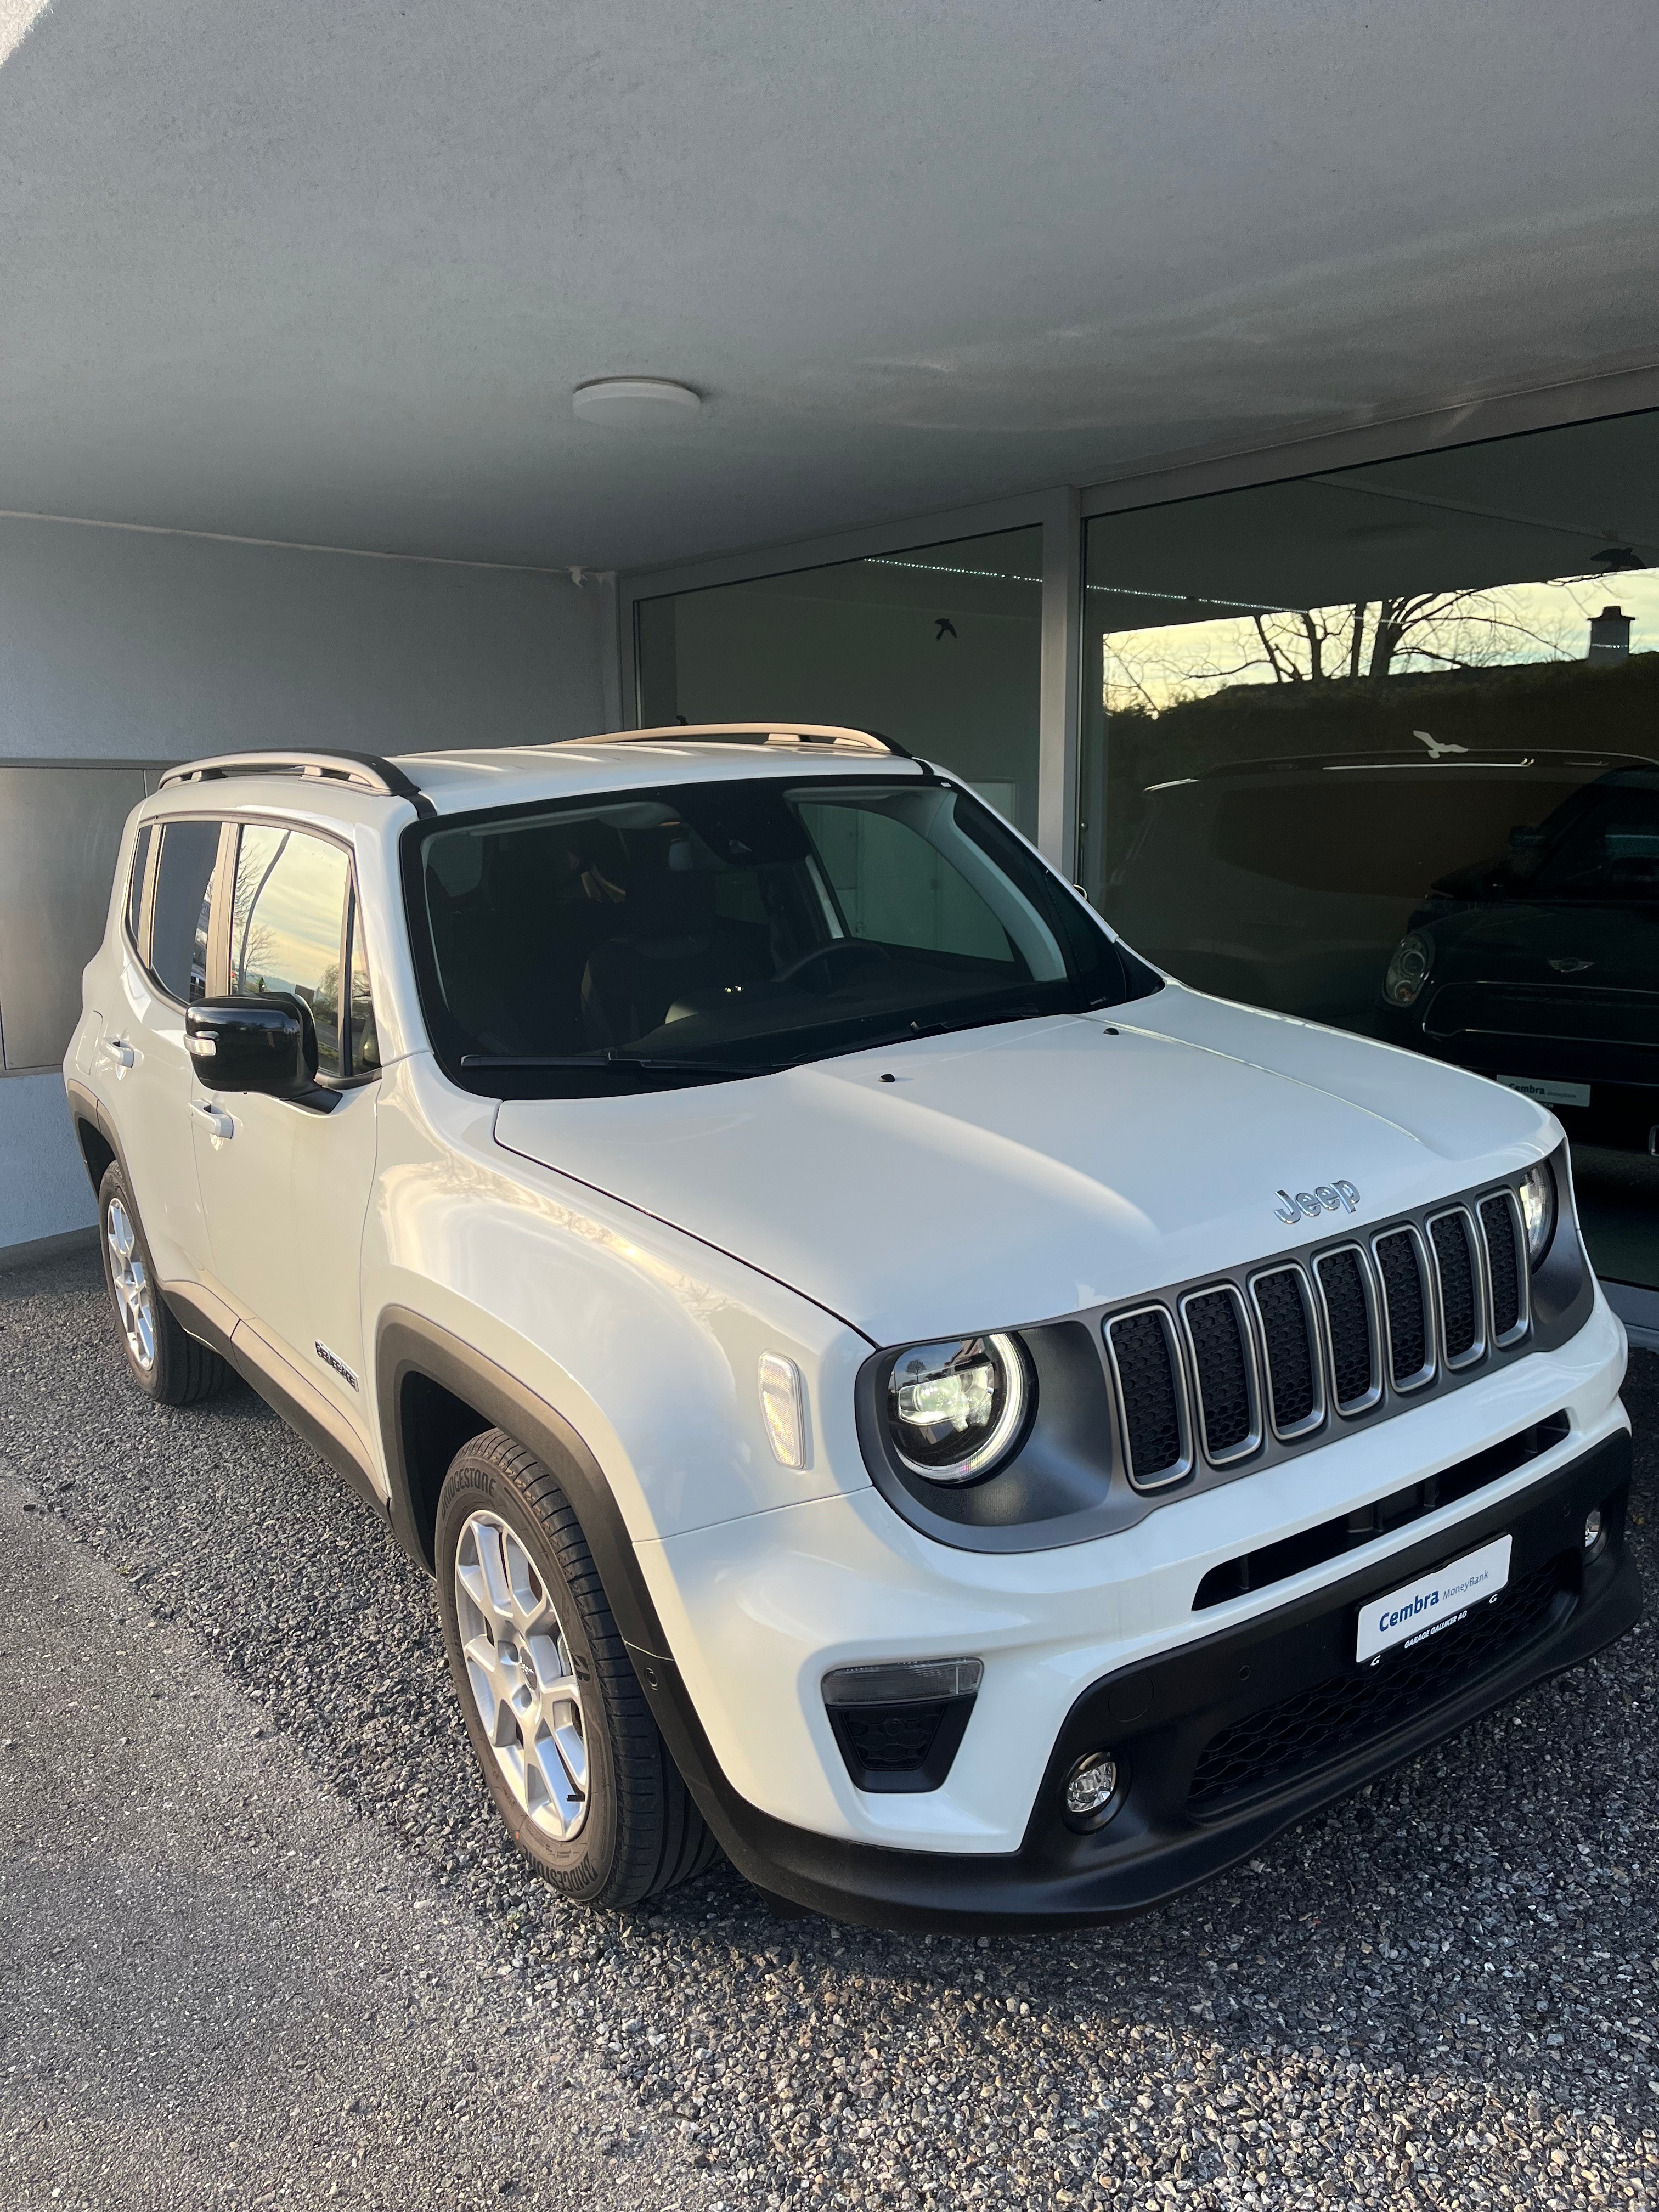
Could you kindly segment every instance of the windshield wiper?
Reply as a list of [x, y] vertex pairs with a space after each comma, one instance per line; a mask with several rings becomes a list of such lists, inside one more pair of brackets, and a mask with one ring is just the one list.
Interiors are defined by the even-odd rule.
[[884, 1035], [841, 1042], [823, 1052], [807, 1052], [790, 1060], [747, 1062], [688, 1056], [662, 1056], [610, 1048], [602, 1054], [551, 1055], [465, 1054], [459, 1066], [465, 1073], [631, 1072], [644, 1077], [659, 1074], [706, 1075], [716, 1079], [743, 1079], [774, 1073], [816, 1060], [1004, 1022], [1036, 1017], [1042, 1010], [1032, 1004], [1022, 1004], [947, 1019], [912, 1022]]
[[469, 1054], [462, 1055], [459, 1065], [463, 1072], [529, 1073], [573, 1071], [603, 1073], [625, 1070], [645, 1075], [658, 1073], [693, 1073], [729, 1078], [755, 1076], [780, 1072], [793, 1063], [785, 1061], [741, 1063], [710, 1059], [635, 1054], [611, 1049], [601, 1054], [570, 1055], [530, 1055]]
[[863, 1038], [836, 1048], [832, 1056], [837, 1056], [997, 1024], [1038, 1016], [1042, 1010], [1034, 1005], [1026, 1004], [963, 1016], [956, 1019], [936, 1019], [926, 1023], [915, 1022], [873, 1038]]

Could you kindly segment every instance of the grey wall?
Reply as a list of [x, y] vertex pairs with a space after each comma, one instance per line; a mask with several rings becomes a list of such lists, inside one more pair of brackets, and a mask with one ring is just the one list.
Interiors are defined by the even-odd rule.
[[0, 757], [173, 759], [219, 750], [276, 746], [352, 747], [381, 752], [544, 740], [605, 726], [604, 667], [611, 603], [605, 587], [575, 588], [566, 576], [234, 544], [180, 536], [39, 521], [0, 520]]
[[97, 1217], [92, 1189], [67, 1116], [62, 1079], [54, 1073], [0, 1078], [0, 1256], [9, 1249], [94, 1226]]
[[0, 762], [0, 1067], [10, 1074], [60, 1066], [82, 1009], [82, 970], [97, 949], [106, 915], [112, 861], [128, 813], [160, 781], [157, 769], [114, 764], [70, 768]]
[[[78, 971], [99, 939], [122, 817], [144, 787], [141, 774], [4, 769], [7, 762], [168, 762], [217, 751], [283, 747], [400, 751], [539, 741], [588, 732], [615, 723], [614, 612], [609, 587], [575, 587], [566, 576], [374, 558], [32, 520], [0, 520], [0, 1032], [11, 1070], [58, 1056], [78, 1000]], [[0, 1073], [0, 1249], [89, 1224], [93, 1206], [56, 1074]]]

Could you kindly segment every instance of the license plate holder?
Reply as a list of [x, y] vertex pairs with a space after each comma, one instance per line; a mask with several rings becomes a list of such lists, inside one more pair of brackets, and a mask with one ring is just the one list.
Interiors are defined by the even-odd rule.
[[1356, 1634], [1356, 1662], [1376, 1665], [1389, 1650], [1413, 1647], [1462, 1620], [1477, 1607], [1497, 1601], [1509, 1583], [1512, 1537], [1506, 1533], [1473, 1551], [1359, 1605]]
[[1589, 1109], [1591, 1103], [1591, 1086], [1586, 1084], [1560, 1079], [1499, 1074], [1495, 1079], [1499, 1085], [1547, 1106], [1553, 1107], [1562, 1105], [1580, 1109]]

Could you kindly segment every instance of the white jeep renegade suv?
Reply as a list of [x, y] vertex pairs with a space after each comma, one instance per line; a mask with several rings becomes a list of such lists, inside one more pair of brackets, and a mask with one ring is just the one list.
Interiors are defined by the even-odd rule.
[[901, 1926], [1066, 1925], [1146, 1908], [1256, 1850], [1275, 1832], [1623, 1632], [1641, 1606], [1623, 1537], [1629, 1466], [1621, 1334], [1584, 1260], [1559, 1127], [1522, 1097], [1405, 1052], [1192, 993], [1139, 961], [1018, 835], [956, 781], [866, 732], [799, 726], [660, 729], [544, 747], [415, 757], [236, 756], [175, 770], [127, 824], [109, 921], [65, 1067], [71, 1109], [100, 1202], [104, 1266], [134, 1380], [164, 1404], [205, 1399], [234, 1368], [343, 1472], [435, 1576], [450, 1663], [483, 1775], [518, 1842], [573, 1899], [626, 1905], [726, 1853], [777, 1904]]

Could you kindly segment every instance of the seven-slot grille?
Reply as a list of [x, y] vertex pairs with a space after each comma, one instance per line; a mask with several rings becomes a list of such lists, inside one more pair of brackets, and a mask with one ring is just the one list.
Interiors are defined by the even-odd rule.
[[1292, 1263], [1255, 1274], [1250, 1285], [1260, 1328], [1267, 1392], [1274, 1432], [1282, 1442], [1311, 1432], [1323, 1423], [1325, 1403], [1318, 1324], [1307, 1277], [1299, 1265]]
[[1255, 1387], [1254, 1349], [1243, 1297], [1232, 1285], [1223, 1285], [1188, 1297], [1181, 1302], [1194, 1366], [1195, 1396], [1206, 1456], [1212, 1464], [1226, 1464], [1253, 1453], [1261, 1438]]
[[1108, 1324], [1106, 1336], [1122, 1414], [1125, 1449], [1131, 1479], [1142, 1489], [1158, 1486], [1184, 1477], [1191, 1467], [1184, 1372], [1171, 1319], [1164, 1307], [1153, 1305], [1115, 1316]]
[[1429, 1280], [1421, 1241], [1414, 1227], [1407, 1224], [1373, 1238], [1373, 1250], [1381, 1279], [1392, 1386], [1403, 1393], [1422, 1387], [1432, 1379], [1435, 1370]]
[[1108, 1317], [1105, 1327], [1129, 1478], [1139, 1488], [1158, 1488], [1188, 1475], [1200, 1456], [1218, 1468], [1253, 1457], [1268, 1434], [1283, 1444], [1315, 1434], [1332, 1412], [1346, 1421], [1476, 1365], [1489, 1352], [1520, 1343], [1530, 1326], [1529, 1287], [1518, 1206], [1505, 1189], [1431, 1214], [1425, 1235], [1410, 1221], [1386, 1225], [1369, 1240], [1329, 1246], [1307, 1264], [1293, 1260], [1250, 1273], [1248, 1299], [1231, 1280], [1194, 1286], [1168, 1305], [1159, 1299]]
[[1438, 1288], [1442, 1343], [1447, 1366], [1455, 1370], [1478, 1361], [1485, 1352], [1480, 1287], [1473, 1223], [1467, 1209], [1457, 1206], [1431, 1218], [1428, 1225]]
[[1320, 1255], [1314, 1264], [1324, 1310], [1334, 1402], [1339, 1413], [1352, 1417], [1378, 1403], [1382, 1395], [1376, 1297], [1363, 1251], [1358, 1245], [1347, 1245]]
[[1502, 1349], [1525, 1334], [1529, 1322], [1529, 1305], [1518, 1209], [1513, 1195], [1505, 1190], [1482, 1200], [1478, 1209], [1486, 1247], [1493, 1344]]

